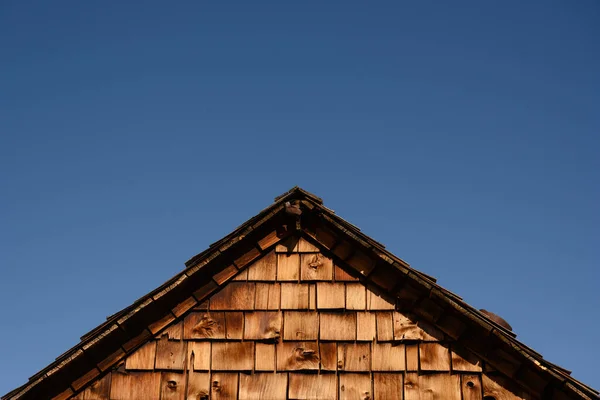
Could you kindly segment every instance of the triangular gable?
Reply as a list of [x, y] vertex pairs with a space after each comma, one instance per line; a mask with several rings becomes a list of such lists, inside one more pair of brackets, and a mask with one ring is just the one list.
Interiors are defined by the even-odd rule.
[[[539, 355], [516, 340], [514, 334], [463, 302], [459, 297], [437, 285], [434, 279], [413, 269], [324, 206], [319, 198], [296, 187], [277, 199], [275, 203], [241, 226], [231, 234], [188, 262], [187, 269], [83, 337], [81, 343], [57, 359], [55, 363], [31, 378], [30, 382], [6, 395], [2, 399], [69, 398], [83, 391], [103, 390], [108, 373], [116, 366], [125, 370], [121, 377], [123, 388], [146, 388], [165, 380], [153, 372], [150, 385], [135, 381], [144, 372], [138, 367], [148, 361], [153, 342], [167, 346], [169, 353], [177, 353], [176, 342], [185, 343], [186, 335], [190, 335], [189, 318], [194, 318], [195, 334], [213, 335], [216, 344], [220, 340], [238, 340], [246, 328], [246, 314], [257, 310], [228, 310], [222, 309], [242, 304], [253, 296], [255, 302], [276, 314], [288, 305], [290, 293], [305, 290], [302, 281], [315, 282], [307, 288], [307, 307], [318, 306], [317, 302], [332, 301], [332, 311], [341, 310], [337, 283], [325, 282], [330, 269], [334, 277], [344, 276], [344, 309], [356, 299], [347, 295], [367, 285], [365, 312], [389, 313], [392, 326], [390, 342], [404, 342], [405, 358], [412, 351], [405, 342], [418, 339], [398, 336], [397, 321], [419, 321], [413, 328], [425, 333], [442, 332], [444, 343], [451, 342], [498, 374], [518, 383], [521, 390], [551, 398], [597, 398], [597, 392], [570, 377], [566, 371], [547, 362]], [[262, 330], [260, 343], [266, 346], [277, 337], [277, 321]], [[416, 386], [425, 387], [433, 383], [406, 370], [406, 378]], [[210, 321], [199, 314], [206, 301], [218, 309], [211, 310]], [[327, 285], [333, 285], [330, 297], [311, 297]], [[332, 319], [325, 321], [334, 328], [344, 322], [331, 311]], [[369, 299], [387, 306], [384, 310], [369, 310]], [[232, 373], [219, 372], [228, 386], [233, 384]], [[204, 378], [200, 376], [187, 387], [201, 387]], [[283, 265], [297, 263], [301, 266], [295, 273]], [[248, 387], [262, 383], [238, 377]], [[279, 388], [280, 378], [262, 378]], [[193, 340], [199, 354], [203, 354], [201, 339]], [[289, 383], [302, 377], [290, 374]], [[273, 307], [279, 292], [279, 310]], [[253, 282], [254, 293], [248, 289], [248, 282]], [[243, 354], [244, 349], [237, 344], [235, 349]], [[97, 398], [90, 394], [78, 398]], [[299, 241], [291, 239], [300, 236], [305, 239]], [[271, 281], [274, 267], [276, 281]], [[228, 333], [227, 325], [236, 329]], [[421, 330], [419, 323], [430, 328]], [[163, 364], [158, 370], [169, 370]], [[488, 379], [488, 375], [482, 375], [482, 382]], [[420, 372], [424, 371], [419, 357]], [[173, 383], [178, 375], [173, 371]], [[236, 327], [243, 320], [243, 328]], [[317, 285], [322, 276], [324, 281]]]

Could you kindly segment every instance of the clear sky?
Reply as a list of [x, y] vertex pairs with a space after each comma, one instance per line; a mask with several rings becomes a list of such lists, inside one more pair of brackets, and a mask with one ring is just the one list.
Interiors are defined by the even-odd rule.
[[600, 3], [596, 1], [340, 1], [178, 1], [5, 1], [0, 3], [0, 327], [0, 393], [10, 391], [78, 342], [79, 337], [183, 269], [183, 263], [271, 203], [273, 198], [297, 184], [317, 194], [337, 213], [476, 307], [491, 310], [508, 320], [522, 341], [591, 386], [600, 388], [598, 368], [600, 319]]

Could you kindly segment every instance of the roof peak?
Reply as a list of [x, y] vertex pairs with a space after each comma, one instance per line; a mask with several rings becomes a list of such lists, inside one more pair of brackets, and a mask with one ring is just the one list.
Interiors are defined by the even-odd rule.
[[274, 202], [279, 202], [285, 200], [300, 198], [301, 197], [308, 198], [314, 201], [319, 204], [323, 204], [323, 199], [310, 192], [303, 189], [296, 185], [289, 190], [278, 196], [274, 197]]

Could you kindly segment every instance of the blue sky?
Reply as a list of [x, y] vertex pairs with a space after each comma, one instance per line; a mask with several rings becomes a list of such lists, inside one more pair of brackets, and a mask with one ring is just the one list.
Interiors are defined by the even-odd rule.
[[600, 3], [591, 1], [347, 2], [208, 2], [202, 1], [160, 2], [2, 1], [0, 14], [0, 308], [3, 315], [0, 333], [0, 393], [11, 390], [79, 341], [80, 336], [181, 270], [185, 261], [270, 204], [275, 196], [298, 184], [324, 198], [325, 204], [420, 270], [437, 277], [439, 282], [476, 307], [489, 309], [509, 320], [521, 340], [589, 385], [599, 388], [598, 359], [600, 256]]

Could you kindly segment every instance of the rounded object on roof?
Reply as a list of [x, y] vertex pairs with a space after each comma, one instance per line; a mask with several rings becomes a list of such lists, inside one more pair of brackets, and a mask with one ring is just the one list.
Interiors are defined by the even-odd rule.
[[496, 314], [491, 312], [484, 309], [480, 309], [479, 311], [485, 315], [491, 320], [497, 324], [501, 326], [510, 331], [512, 331], [512, 326], [505, 320], [501, 317]]

